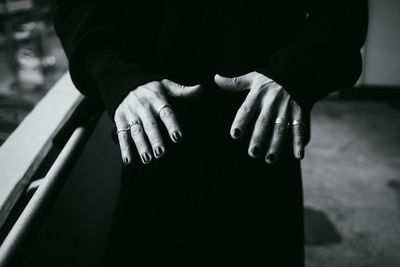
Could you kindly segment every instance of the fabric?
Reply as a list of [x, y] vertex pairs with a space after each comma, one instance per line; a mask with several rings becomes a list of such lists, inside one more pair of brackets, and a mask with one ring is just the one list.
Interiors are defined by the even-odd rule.
[[150, 166], [141, 165], [139, 156], [133, 160], [137, 163], [123, 168], [121, 187], [121, 196], [115, 217], [115, 223], [111, 232], [109, 246], [105, 258], [106, 266], [265, 266], [300, 267], [304, 265], [303, 208], [300, 163], [292, 157], [291, 146], [287, 142], [280, 161], [272, 167], [266, 165], [263, 159], [255, 160], [248, 157], [247, 152], [249, 136], [238, 142], [229, 137], [230, 120], [243, 96], [229, 96], [229, 93], [222, 93], [216, 98], [229, 100], [224, 110], [218, 109], [218, 104], [208, 106], [208, 110], [203, 113], [197, 113], [200, 104], [183, 102], [175, 104], [176, 109], [185, 115], [180, 120], [184, 128], [184, 138], [181, 144], [167, 143], [165, 158], [153, 162]]

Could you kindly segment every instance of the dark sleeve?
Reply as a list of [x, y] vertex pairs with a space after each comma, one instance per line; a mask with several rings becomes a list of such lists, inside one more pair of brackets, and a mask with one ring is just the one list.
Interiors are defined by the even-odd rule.
[[272, 57], [268, 65], [257, 70], [283, 86], [304, 110], [310, 110], [316, 102], [334, 91], [354, 86], [361, 72], [361, 58], [360, 49], [365, 41], [368, 21], [368, 11], [367, 0], [353, 0], [349, 1], [343, 0], [330, 1], [310, 0], [308, 2], [306, 23], [300, 34], [291, 42], [276, 52]]
[[118, 19], [118, 11], [114, 9], [117, 5], [110, 0], [57, 0], [55, 20], [54, 22], [56, 31], [60, 39], [69, 61], [69, 67], [72, 80], [79, 91], [85, 95], [99, 100], [104, 104], [108, 112], [109, 116], [113, 119], [115, 111], [118, 106], [126, 95], [133, 89], [148, 82], [161, 79], [158, 75], [148, 72], [140, 66], [128, 60], [125, 53], [121, 34], [119, 34]]

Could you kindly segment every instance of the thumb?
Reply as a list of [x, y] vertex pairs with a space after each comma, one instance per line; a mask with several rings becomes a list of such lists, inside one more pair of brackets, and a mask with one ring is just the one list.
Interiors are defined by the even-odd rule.
[[164, 87], [167, 93], [175, 97], [180, 98], [190, 98], [196, 96], [202, 90], [202, 86], [198, 84], [199, 85], [191, 86], [185, 86], [174, 82], [167, 79], [163, 79], [162, 81], [161, 79], [161, 83]]
[[219, 87], [224, 90], [235, 91], [240, 91], [249, 90], [251, 87], [252, 80], [249, 76], [248, 74], [242, 76], [230, 78], [221, 76], [222, 75], [216, 74], [214, 78], [215, 82], [218, 86]]

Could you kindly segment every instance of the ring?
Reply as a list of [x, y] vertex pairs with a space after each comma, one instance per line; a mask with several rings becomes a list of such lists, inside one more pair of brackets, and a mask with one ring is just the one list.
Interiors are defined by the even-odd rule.
[[162, 106], [158, 109], [157, 114], [159, 118], [160, 116], [160, 114], [162, 110], [163, 109], [167, 107], [172, 107], [168, 104], [166, 104]]
[[121, 129], [117, 129], [116, 134], [117, 132], [117, 135], [122, 132], [127, 131], [131, 130], [130, 129], [130, 127], [126, 127], [128, 128]]
[[291, 124], [293, 126], [300, 125], [304, 127], [305, 125], [302, 121], [298, 120], [294, 120]]
[[141, 125], [141, 122], [139, 121], [133, 121], [129, 124], [128, 128], [130, 129], [130, 128], [134, 126], [132, 125]]
[[275, 124], [281, 124], [288, 125], [288, 123], [286, 119], [282, 118], [278, 118], [275, 120]]

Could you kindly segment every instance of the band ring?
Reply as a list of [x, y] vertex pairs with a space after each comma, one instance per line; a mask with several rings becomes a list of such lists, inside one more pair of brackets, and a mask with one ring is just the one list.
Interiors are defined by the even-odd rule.
[[163, 109], [169, 107], [171, 108], [172, 107], [168, 104], [166, 104], [162, 106], [157, 110], [157, 114], [159, 118], [160, 116], [160, 114]]
[[117, 129], [117, 132], [116, 130], [117, 135], [122, 132], [127, 131], [127, 133], [130, 129], [130, 127], [126, 127], [128, 128], [121, 129]]
[[288, 125], [288, 121], [286, 119], [282, 118], [278, 118], [275, 120], [275, 124], [279, 124]]
[[304, 127], [305, 126], [304, 122], [303, 122], [299, 120], [295, 120], [290, 124], [293, 126], [299, 125]]
[[136, 120], [137, 121], [133, 121], [129, 124], [128, 129], [132, 129], [130, 128], [133, 127], [135, 125], [141, 125], [141, 122]]

